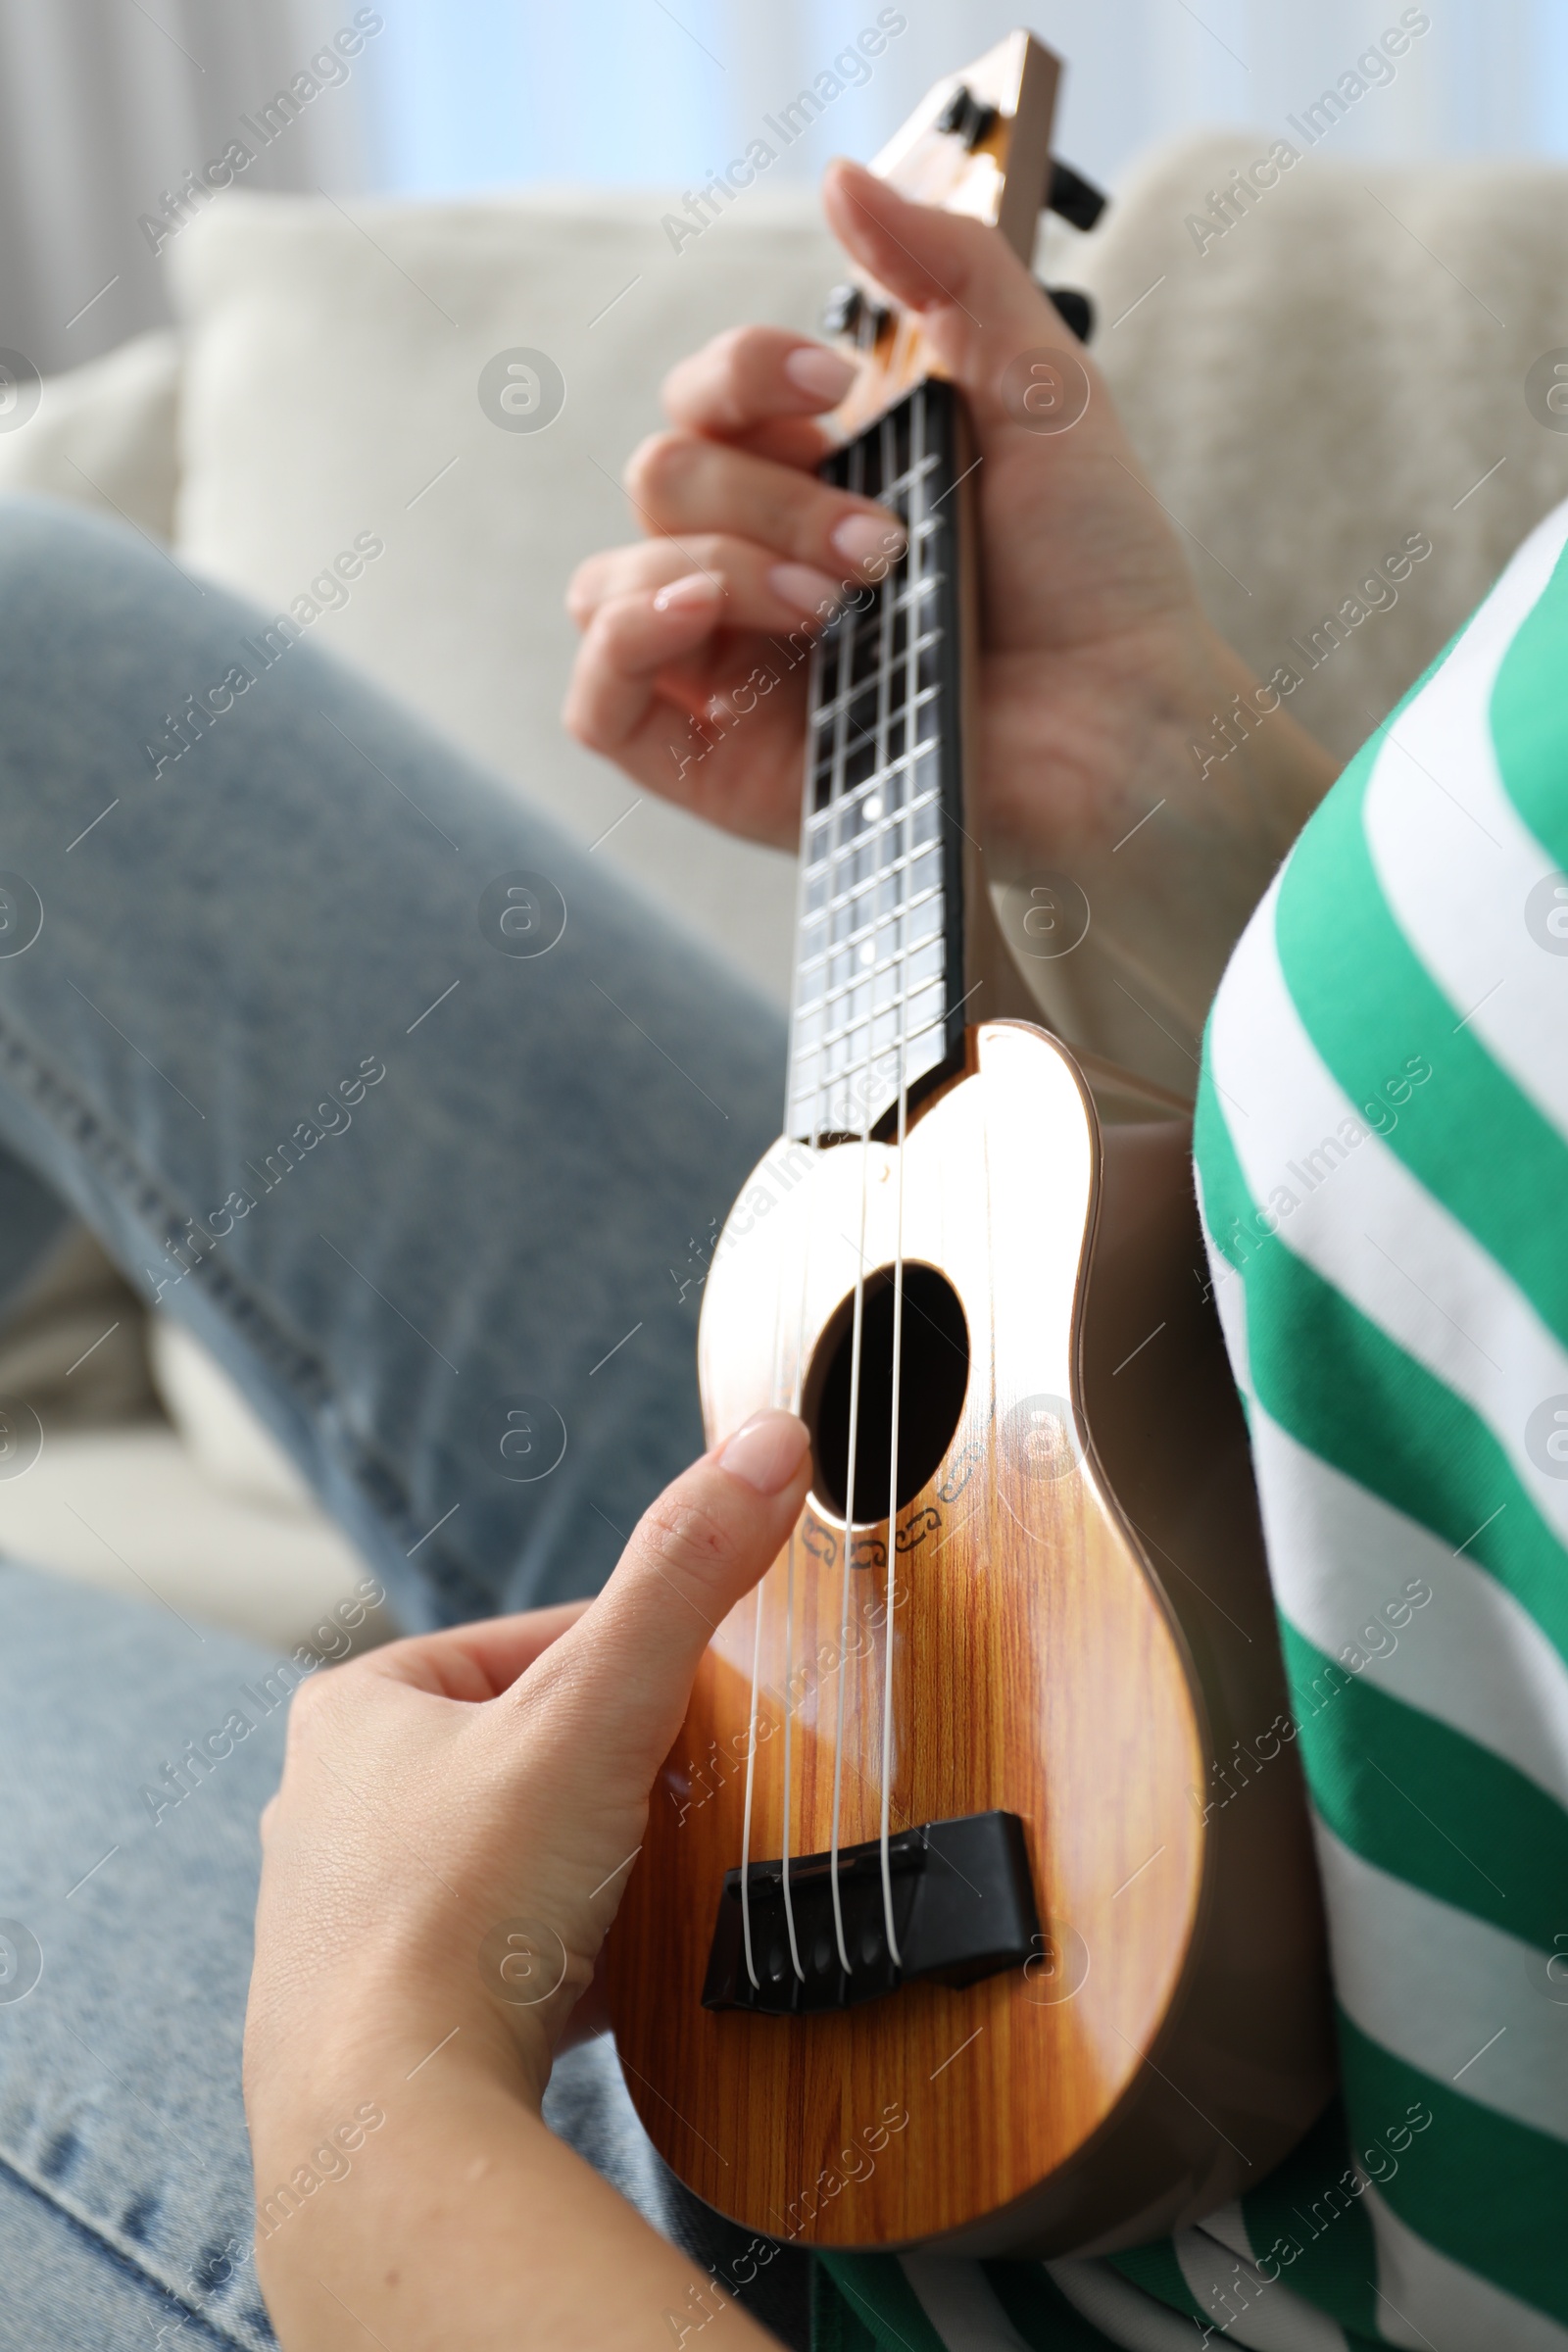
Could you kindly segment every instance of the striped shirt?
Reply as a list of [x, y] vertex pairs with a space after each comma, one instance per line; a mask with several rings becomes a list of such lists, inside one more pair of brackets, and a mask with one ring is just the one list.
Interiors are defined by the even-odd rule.
[[1341, 2097], [1303, 2144], [1257, 2190], [1172, 2239], [1100, 2262], [945, 2264], [928, 2257], [829, 2257], [817, 2266], [816, 2342], [825, 2352], [1187, 2347], [1200, 2340], [1288, 2352], [1391, 2344], [1440, 2352], [1568, 2352], [1568, 506], [1533, 533], [1477, 613], [1349, 765], [1306, 828], [1237, 948], [1209, 1019], [1194, 1144], [1214, 1292], [1250, 1424], [1272, 1577], [1328, 1914], [1342, 2074]]

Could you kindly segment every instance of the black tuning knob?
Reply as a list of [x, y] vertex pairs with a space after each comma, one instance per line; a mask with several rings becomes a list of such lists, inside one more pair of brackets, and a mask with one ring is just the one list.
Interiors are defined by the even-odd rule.
[[1088, 230], [1094, 227], [1108, 202], [1103, 194], [1068, 166], [1058, 161], [1054, 163], [1047, 206], [1079, 229]]
[[830, 290], [823, 307], [822, 321], [824, 333], [852, 338], [858, 348], [868, 350], [874, 347], [889, 316], [886, 310], [870, 300], [854, 283], [843, 283]]
[[1090, 297], [1077, 289], [1045, 286], [1042, 281], [1042, 289], [1055, 308], [1063, 322], [1080, 342], [1087, 344], [1093, 331], [1094, 312]]
[[830, 335], [852, 335], [856, 330], [863, 306], [863, 298], [859, 289], [851, 283], [842, 283], [832, 288], [825, 299], [822, 315], [823, 331]]
[[973, 152], [988, 134], [997, 121], [998, 109], [977, 99], [965, 84], [960, 83], [952, 94], [936, 121], [935, 128], [941, 133], [958, 135], [967, 151]]

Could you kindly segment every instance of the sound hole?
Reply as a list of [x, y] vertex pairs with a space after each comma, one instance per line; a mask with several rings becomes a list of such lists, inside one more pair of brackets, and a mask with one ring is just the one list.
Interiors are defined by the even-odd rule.
[[[854, 1512], [847, 1511], [854, 1318], [853, 1292], [835, 1312], [817, 1346], [803, 1398], [803, 1413], [812, 1434], [815, 1494], [833, 1516], [863, 1524], [887, 1518], [890, 1476], [894, 1298], [894, 1268], [884, 1265], [864, 1283]], [[967, 1386], [970, 1343], [958, 1296], [941, 1273], [925, 1264], [905, 1263], [902, 1330], [897, 1501], [901, 1509], [920, 1492], [938, 1467], [956, 1429]]]

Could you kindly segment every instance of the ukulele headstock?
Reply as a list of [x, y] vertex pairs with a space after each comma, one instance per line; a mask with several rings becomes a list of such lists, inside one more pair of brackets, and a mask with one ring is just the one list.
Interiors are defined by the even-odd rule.
[[[1080, 175], [1052, 159], [1052, 141], [1062, 62], [1033, 34], [1020, 28], [969, 65], [935, 83], [905, 123], [866, 168], [906, 198], [997, 226], [1026, 265], [1031, 260], [1041, 211], [1049, 207], [1084, 228], [1093, 225], [1104, 201]], [[869, 361], [833, 422], [849, 438], [926, 376], [944, 372], [921, 336], [918, 320], [863, 270], [856, 270], [831, 296], [823, 321], [826, 331], [847, 340]]]

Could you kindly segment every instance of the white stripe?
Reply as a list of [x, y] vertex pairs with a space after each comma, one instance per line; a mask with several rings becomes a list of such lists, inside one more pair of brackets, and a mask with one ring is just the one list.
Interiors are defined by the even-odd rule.
[[1500, 778], [1490, 721], [1491, 698], [1508, 647], [1548, 583], [1568, 532], [1567, 506], [1560, 508], [1527, 540], [1437, 676], [1397, 719], [1378, 753], [1365, 797], [1365, 834], [1377, 878], [1401, 932], [1454, 1010], [1520, 1088], [1559, 1129], [1568, 1132], [1568, 959], [1542, 947], [1526, 926], [1525, 904], [1532, 889], [1555, 868], [1515, 808]]
[[[1273, 937], [1277, 883], [1261, 904], [1234, 956], [1212, 1011], [1210, 1054], [1214, 1074], [1245, 1107], [1247, 1116], [1226, 1124], [1253, 1203], [1277, 1213], [1279, 1239], [1406, 1352], [1469, 1403], [1491, 1429], [1540, 1511], [1560, 1538], [1568, 1536], [1568, 1483], [1539, 1471], [1523, 1447], [1525, 1424], [1541, 1400], [1568, 1391], [1568, 1353], [1549, 1333], [1525, 1296], [1459, 1221], [1429, 1193], [1365, 1122], [1325, 1066], [1293, 1004]], [[1318, 1175], [1304, 1161], [1331, 1138], [1336, 1154]], [[1417, 1118], [1428, 1105], [1416, 1099], [1400, 1115]], [[1347, 1125], [1363, 1129], [1359, 1142], [1346, 1142]], [[1419, 1056], [1425, 1041], [1412, 1037], [1408, 1055]]]
[[1372, 2185], [1363, 2194], [1377, 2244], [1377, 2326], [1386, 2340], [1418, 2352], [1568, 2352], [1568, 2329], [1446, 2256], [1400, 2222]]
[[[1278, 1606], [1302, 1637], [1344, 1667], [1341, 1653], [1351, 1643], [1365, 1664], [1348, 1669], [1359, 1679], [1447, 1725], [1515, 1767], [1559, 1803], [1568, 1807], [1568, 1667], [1535, 1618], [1494, 1576], [1300, 1445], [1253, 1399], [1250, 1426], [1271, 1575]], [[1419, 1608], [1400, 1598], [1411, 1584], [1424, 1586], [1432, 1597]], [[1372, 1655], [1376, 1641], [1395, 1645], [1381, 1657]]]
[[1234, 2200], [1205, 2216], [1200, 2225], [1202, 2231], [1240, 2258], [1250, 2262], [1254, 2259], [1254, 2251], [1241, 2202]]
[[1104, 2264], [1074, 2258], [1045, 2264], [1053, 2281], [1077, 2311], [1127, 2352], [1193, 2352], [1201, 2340], [1201, 2327], [1158, 2302]]
[[928, 2320], [951, 2352], [1031, 2352], [1016, 2331], [978, 2264], [920, 2253], [901, 2257], [903, 2270]]
[[[1315, 1818], [1318, 1861], [1331, 1927], [1334, 1982], [1339, 2000], [1357, 2028], [1396, 2057], [1497, 2113], [1558, 2138], [1568, 2138], [1568, 2009], [1546, 1997], [1544, 1960], [1529, 1944], [1459, 1909], [1449, 1906], [1365, 1861]], [[1401, 2152], [1351, 2151], [1373, 2179], [1392, 2178]]]
[[1233, 2255], [1203, 2229], [1177, 2231], [1172, 2243], [1185, 2282], [1218, 2337], [1256, 2352], [1346, 2352], [1346, 2337], [1338, 2325], [1284, 2285], [1278, 2272], [1271, 2281], [1251, 2262]]

